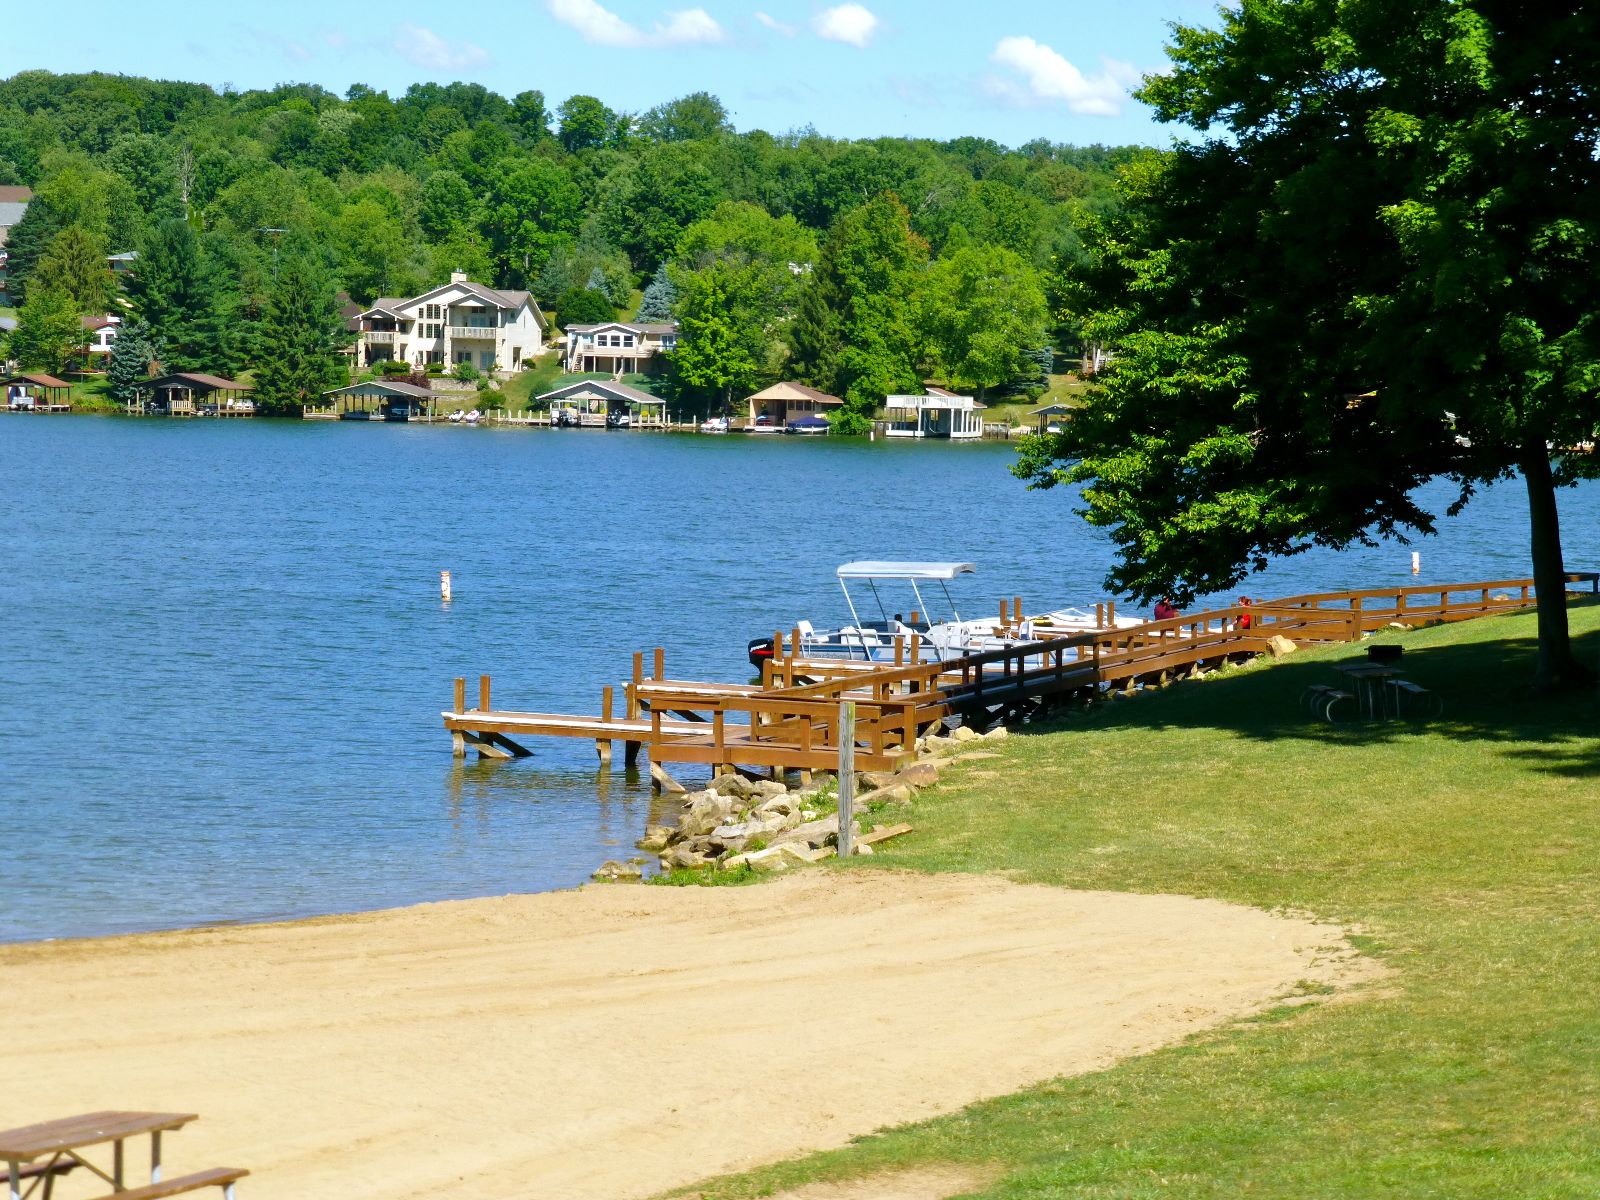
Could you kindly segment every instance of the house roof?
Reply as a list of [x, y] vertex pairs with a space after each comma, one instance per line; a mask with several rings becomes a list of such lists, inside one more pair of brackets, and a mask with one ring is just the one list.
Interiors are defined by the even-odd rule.
[[110, 315], [91, 316], [86, 315], [80, 317], [80, 322], [83, 328], [90, 332], [95, 332], [110, 326], [116, 326], [121, 324], [121, 318]]
[[548, 330], [549, 322], [529, 291], [520, 290], [497, 290], [471, 281], [453, 280], [413, 297], [377, 297], [371, 308], [355, 313], [356, 318], [378, 312], [400, 319], [408, 319], [398, 310], [417, 305], [440, 293], [453, 288], [459, 288], [471, 295], [498, 308], [516, 310], [525, 303], [529, 305], [541, 329]]
[[28, 203], [34, 196], [31, 188], [19, 185], [0, 185], [0, 202]]
[[137, 260], [139, 253], [137, 250], [130, 250], [108, 255], [108, 261], [115, 262], [131, 262]]
[[657, 323], [648, 323], [613, 321], [595, 324], [576, 324], [567, 326], [567, 333], [592, 332], [613, 329], [625, 330], [642, 334], [656, 334], [661, 335], [678, 332], [680, 327], [677, 322]]
[[641, 405], [663, 405], [665, 401], [627, 385], [608, 380], [580, 380], [538, 396], [536, 400], [545, 401], [567, 398], [586, 390], [599, 395]]
[[982, 410], [987, 409], [987, 405], [971, 397], [964, 396], [939, 388], [929, 388], [926, 394], [918, 395], [900, 394], [886, 396], [885, 407], [919, 410], [940, 410], [945, 409]]
[[20, 373], [0, 379], [0, 386], [18, 383], [31, 383], [38, 387], [67, 389], [71, 387], [70, 383], [44, 373]]
[[1053, 415], [1065, 415], [1075, 412], [1073, 406], [1058, 402], [1039, 407], [1029, 411], [1028, 415], [1032, 416]]
[[204, 391], [226, 390], [233, 391], [246, 391], [251, 390], [249, 386], [232, 380], [204, 373], [179, 372], [143, 381], [142, 385], [159, 390], [180, 387], [188, 387], [195, 390]]
[[808, 400], [819, 405], [840, 405], [844, 403], [842, 399], [806, 385], [794, 382], [780, 382], [746, 398], [755, 401], [780, 400]]
[[347, 394], [386, 395], [414, 398], [435, 398], [435, 394], [428, 388], [403, 382], [372, 380], [326, 391], [322, 394], [328, 397]]

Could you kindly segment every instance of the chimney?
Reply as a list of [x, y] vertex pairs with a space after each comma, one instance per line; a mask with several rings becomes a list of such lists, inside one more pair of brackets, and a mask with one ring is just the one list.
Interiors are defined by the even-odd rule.
[[468, 278], [467, 274], [459, 270], [451, 271], [450, 283], [463, 283], [468, 282]]

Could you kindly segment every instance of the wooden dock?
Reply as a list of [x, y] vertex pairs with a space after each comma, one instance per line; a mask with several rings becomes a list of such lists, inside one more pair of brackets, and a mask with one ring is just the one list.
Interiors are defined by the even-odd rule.
[[[892, 770], [914, 757], [916, 741], [953, 720], [982, 727], [1040, 713], [1059, 703], [1139, 689], [1264, 653], [1280, 635], [1299, 645], [1351, 642], [1384, 627], [1461, 620], [1527, 609], [1537, 602], [1531, 578], [1457, 584], [1317, 593], [1233, 606], [1134, 626], [1046, 636], [951, 660], [923, 660], [918, 638], [896, 640], [893, 663], [800, 656], [798, 632], [773, 636], [774, 657], [764, 664], [759, 684], [668, 679], [661, 647], [654, 650], [651, 674], [646, 674], [644, 653], [635, 654], [620, 713], [614, 712], [615, 689], [605, 687], [596, 716], [499, 710], [492, 706], [490, 676], [480, 676], [477, 708], [466, 708], [466, 679], [455, 680], [454, 707], [441, 714], [458, 758], [471, 749], [488, 758], [516, 758], [531, 753], [518, 739], [557, 737], [593, 740], [602, 763], [610, 763], [613, 743], [621, 741], [630, 766], [645, 749], [651, 762], [706, 764], [714, 771], [822, 772], [838, 767], [840, 705], [855, 704], [854, 754], [857, 770]], [[1569, 573], [1566, 582], [1600, 594], [1600, 573]], [[1009, 613], [1003, 601], [997, 631], [1021, 628], [1021, 600]]]

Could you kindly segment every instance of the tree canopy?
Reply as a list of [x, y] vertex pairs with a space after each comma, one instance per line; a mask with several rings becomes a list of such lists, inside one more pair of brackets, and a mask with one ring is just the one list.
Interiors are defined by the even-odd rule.
[[1439, 476], [1457, 484], [1457, 508], [1487, 482], [1520, 473], [1530, 496], [1530, 551], [1540, 599], [1541, 687], [1586, 677], [1568, 648], [1555, 485], [1590, 469], [1590, 454], [1550, 455], [1594, 439], [1599, 418], [1596, 321], [1591, 295], [1597, 257], [1600, 90], [1594, 85], [1597, 22], [1575, 7], [1532, 9], [1485, 0], [1381, 0], [1337, 5], [1315, 0], [1243, 0], [1212, 28], [1176, 27], [1170, 74], [1150, 77], [1141, 94], [1162, 118], [1194, 131], [1169, 157], [1126, 173], [1126, 206], [1089, 222], [1086, 259], [1066, 272], [1065, 290], [1087, 315], [1085, 332], [1114, 346], [1116, 360], [1079, 419], [1055, 439], [1033, 441], [1017, 470], [1038, 485], [1081, 482], [1088, 520], [1110, 528], [1119, 556], [1110, 584], [1145, 599], [1229, 588], [1271, 556], [1433, 530], [1437, 514], [1422, 508], [1416, 487]]

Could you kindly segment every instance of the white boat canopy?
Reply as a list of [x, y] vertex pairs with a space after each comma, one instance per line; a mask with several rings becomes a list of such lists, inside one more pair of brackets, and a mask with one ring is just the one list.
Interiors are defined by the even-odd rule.
[[973, 563], [877, 561], [848, 562], [837, 569], [837, 577], [841, 580], [852, 579], [865, 580], [878, 579], [936, 581], [948, 581], [962, 574], [976, 573]]

